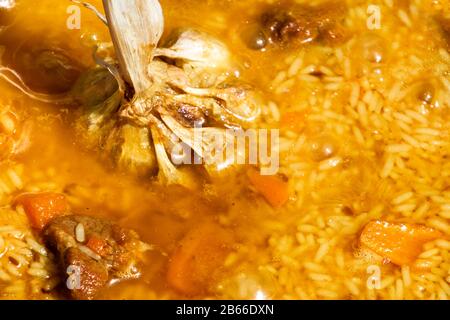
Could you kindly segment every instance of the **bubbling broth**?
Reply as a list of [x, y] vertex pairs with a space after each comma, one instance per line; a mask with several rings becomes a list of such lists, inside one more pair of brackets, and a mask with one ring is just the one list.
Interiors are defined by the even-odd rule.
[[[267, 177], [254, 165], [233, 166], [223, 172], [212, 172], [208, 166], [180, 166], [161, 179], [163, 165], [154, 153], [159, 143], [149, 121], [138, 126], [131, 117], [98, 125], [93, 119], [107, 108], [103, 101], [112, 101], [113, 109], [105, 118], [112, 119], [138, 96], [137, 83], [127, 82], [124, 96], [114, 105], [114, 97], [122, 86], [114, 78], [93, 59], [94, 47], [105, 48], [113, 59], [119, 48], [99, 45], [111, 42], [108, 28], [90, 10], [69, 2], [50, 0], [17, 0], [13, 7], [0, 9], [0, 240], [0, 299], [178, 299], [182, 298], [247, 299], [446, 299], [450, 298], [450, 217], [449, 114], [450, 88], [449, 13], [444, 0], [375, 1], [384, 15], [379, 29], [367, 29], [367, 1], [252, 1], [160, 0], [165, 22], [159, 48], [170, 49], [176, 30], [196, 30], [221, 43], [232, 59], [232, 68], [219, 75], [227, 80], [226, 86], [212, 84], [215, 70], [209, 69], [195, 80], [182, 60], [166, 53], [153, 61], [191, 81], [188, 90], [169, 76], [160, 88], [167, 88], [167, 107], [182, 96], [183, 108], [174, 109], [184, 122], [179, 130], [191, 129], [189, 120], [202, 119], [208, 127], [219, 130], [230, 127], [276, 130], [279, 135], [279, 171]], [[67, 266], [59, 257], [68, 256], [72, 264], [82, 266], [100, 285], [71, 291], [66, 288]], [[257, 93], [258, 116], [248, 122], [239, 122], [233, 116], [252, 106], [248, 99], [234, 107], [221, 91], [220, 99], [210, 93], [231, 88], [250, 100]], [[378, 268], [385, 278], [381, 290], [367, 285], [367, 268]], [[70, 5], [80, 9], [80, 29], [69, 29], [67, 22], [77, 10], [67, 10]], [[206, 105], [215, 101], [228, 111], [217, 117]], [[193, 184], [170, 183], [175, 174], [192, 179]], [[91, 128], [79, 119], [95, 124], [101, 138], [91, 138]], [[161, 124], [168, 115], [154, 106]], [[61, 244], [61, 232], [71, 236], [71, 241]], [[84, 117], [82, 104], [88, 105], [91, 115]], [[102, 1], [92, 0], [90, 4], [102, 10]], [[78, 92], [80, 81], [84, 77], [87, 87]], [[130, 141], [140, 148], [123, 147]], [[209, 90], [205, 97], [197, 94], [202, 90]]]

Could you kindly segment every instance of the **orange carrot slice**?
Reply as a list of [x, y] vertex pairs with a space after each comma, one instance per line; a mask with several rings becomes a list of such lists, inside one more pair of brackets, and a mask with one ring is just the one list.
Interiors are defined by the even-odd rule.
[[182, 239], [179, 246], [175, 251], [170, 260], [167, 276], [168, 283], [175, 289], [187, 295], [195, 295], [207, 291], [208, 285], [214, 278], [215, 273], [223, 264], [224, 260], [230, 249], [232, 241], [232, 235], [227, 231], [213, 223], [206, 223], [192, 230]]
[[395, 223], [379, 220], [368, 223], [362, 232], [360, 238], [361, 244], [383, 257], [388, 259], [393, 263], [399, 265], [407, 265], [413, 263], [422, 252], [424, 244], [439, 238], [443, 235], [432, 228], [417, 224]]
[[69, 207], [66, 198], [63, 194], [48, 192], [44, 192], [40, 193], [26, 193], [18, 196], [15, 200], [15, 205], [22, 205], [33, 228], [40, 230], [42, 230], [48, 222], [54, 218], [67, 212]]
[[248, 171], [248, 176], [251, 183], [257, 191], [259, 193], [264, 197], [269, 204], [275, 208], [280, 208], [289, 200], [289, 196], [288, 183], [279, 176], [276, 175], [272, 176], [268, 176], [262, 175], [255, 169], [253, 168]]

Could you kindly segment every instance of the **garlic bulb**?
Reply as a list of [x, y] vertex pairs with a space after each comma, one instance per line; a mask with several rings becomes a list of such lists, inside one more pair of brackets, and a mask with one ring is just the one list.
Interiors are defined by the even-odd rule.
[[[163, 183], [181, 185], [191, 188], [197, 185], [197, 180], [184, 165], [173, 159], [175, 149], [181, 146], [191, 147], [188, 157], [195, 156], [203, 160], [202, 165], [209, 174], [214, 174], [232, 166], [228, 160], [219, 161], [208, 154], [213, 149], [220, 150], [232, 141], [227, 141], [226, 128], [240, 129], [253, 124], [260, 114], [258, 97], [250, 87], [241, 83], [239, 76], [235, 71], [231, 53], [224, 44], [206, 33], [187, 28], [179, 33], [167, 47], [158, 47], [164, 28], [164, 18], [159, 0], [103, 0], [105, 18], [92, 5], [74, 0], [93, 11], [101, 20], [105, 20], [110, 31], [116, 58], [111, 52], [110, 44], [100, 43], [95, 46], [94, 59], [98, 66], [82, 75], [70, 91], [60, 96], [39, 94], [31, 91], [14, 71], [0, 66], [0, 77], [5, 79], [34, 99], [50, 102], [80, 105], [78, 118], [75, 122], [75, 127], [85, 145], [100, 152], [103, 159], [112, 160], [116, 168], [140, 175], [157, 175]], [[202, 141], [194, 141], [195, 130], [199, 131]], [[203, 128], [195, 128], [200, 123]], [[220, 141], [214, 141], [218, 136]]]
[[[228, 160], [219, 161], [208, 154], [211, 149], [222, 150], [233, 141], [227, 141], [226, 127], [240, 128], [256, 120], [260, 113], [257, 97], [251, 89], [239, 83], [234, 75], [231, 54], [225, 45], [208, 34], [191, 29], [186, 29], [178, 33], [170, 45], [165, 47], [157, 47], [165, 26], [161, 6], [157, 0], [136, 0], [131, 3], [127, 0], [103, 0], [107, 19], [120, 67], [120, 71], [125, 81], [134, 88], [135, 93], [132, 100], [122, 104], [118, 117], [138, 127], [149, 127], [159, 169], [159, 176], [164, 183], [193, 186], [192, 180], [188, 174], [172, 163], [173, 148], [180, 143], [190, 147], [195, 154], [202, 159], [206, 171], [212, 174], [232, 165]], [[222, 123], [223, 127], [210, 127], [194, 128], [194, 124], [208, 125], [210, 119], [214, 123]], [[143, 150], [135, 154], [139, 156], [145, 155], [144, 159], [150, 160], [150, 153]], [[194, 141], [195, 129], [202, 136], [202, 141]], [[204, 82], [205, 74], [211, 75], [209, 81]], [[223, 145], [212, 145], [219, 143], [212, 138], [219, 138]]]

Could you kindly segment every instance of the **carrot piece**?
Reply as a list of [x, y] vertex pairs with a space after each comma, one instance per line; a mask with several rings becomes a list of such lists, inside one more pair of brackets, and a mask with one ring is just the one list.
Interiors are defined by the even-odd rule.
[[306, 114], [303, 112], [288, 112], [284, 114], [283, 114], [281, 118], [280, 123], [281, 128], [290, 130], [296, 132], [301, 132], [304, 130], [305, 126]]
[[33, 228], [40, 230], [42, 230], [48, 222], [54, 218], [67, 212], [69, 207], [66, 198], [63, 194], [47, 192], [40, 193], [26, 193], [18, 196], [15, 200], [15, 205], [22, 205]]
[[251, 183], [257, 191], [257, 192], [261, 194], [272, 207], [277, 208], [281, 207], [289, 200], [289, 196], [288, 183], [281, 178], [281, 177], [276, 175], [272, 176], [265, 176], [260, 174], [256, 169], [253, 168], [248, 171], [248, 176]]
[[178, 248], [176, 249], [169, 262], [167, 277], [168, 283], [175, 289], [186, 295], [195, 295], [207, 291], [209, 283], [214, 280], [217, 274], [216, 272], [223, 264], [224, 260], [230, 249], [232, 242], [232, 237], [231, 233], [213, 223], [205, 223], [198, 227], [191, 230], [181, 241]]
[[408, 265], [414, 262], [420, 254], [425, 243], [439, 238], [443, 235], [438, 231], [423, 225], [402, 223], [393, 223], [380, 220], [376, 220], [368, 223], [362, 232], [360, 238], [361, 244], [383, 257], [388, 259], [393, 263], [397, 265]]
[[86, 244], [87, 247], [102, 257], [106, 256], [108, 254], [108, 250], [107, 249], [108, 245], [106, 241], [96, 236], [91, 236], [88, 240]]

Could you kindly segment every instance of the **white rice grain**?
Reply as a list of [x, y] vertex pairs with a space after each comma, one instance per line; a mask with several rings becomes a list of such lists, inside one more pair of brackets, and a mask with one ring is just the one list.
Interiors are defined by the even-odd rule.
[[78, 223], [76, 226], [75, 231], [75, 237], [77, 241], [77, 242], [82, 243], [86, 242], [85, 241], [85, 231], [84, 227], [82, 223]]
[[407, 201], [408, 200], [413, 197], [414, 193], [410, 191], [403, 193], [400, 195], [396, 197], [392, 200], [392, 204], [394, 205], [398, 205], [402, 203]]
[[327, 254], [329, 252], [330, 248], [329, 243], [327, 242], [323, 244], [322, 244], [317, 251], [315, 257], [314, 256], [314, 260], [316, 263], [320, 263]]
[[97, 261], [100, 261], [101, 259], [101, 257], [97, 254], [94, 252], [89, 248], [85, 246], [80, 245], [78, 248], [84, 253], [93, 259]]
[[410, 267], [408, 266], [402, 266], [401, 270], [403, 282], [405, 287], [409, 287], [410, 286], [412, 282], [410, 272]]
[[30, 248], [31, 249], [36, 252], [43, 256], [47, 256], [48, 254], [46, 248], [37, 242], [37, 241], [30, 237], [26, 237], [26, 242]]

